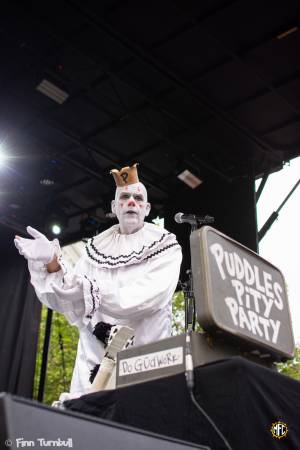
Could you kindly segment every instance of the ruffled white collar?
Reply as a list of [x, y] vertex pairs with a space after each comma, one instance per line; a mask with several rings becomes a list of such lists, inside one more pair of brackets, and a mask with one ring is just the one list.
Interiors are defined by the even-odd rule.
[[152, 258], [156, 256], [160, 253], [175, 245], [179, 245], [176, 240], [175, 235], [162, 228], [150, 223], [145, 222], [143, 228], [132, 234], [120, 234], [119, 229], [119, 225], [115, 225], [89, 240], [86, 246], [86, 256], [90, 263], [98, 267], [107, 268], [111, 269], [138, 263], [146, 259]]

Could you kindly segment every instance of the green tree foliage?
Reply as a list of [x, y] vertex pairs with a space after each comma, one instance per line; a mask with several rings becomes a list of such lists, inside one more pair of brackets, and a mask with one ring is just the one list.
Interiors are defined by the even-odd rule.
[[[70, 383], [76, 356], [77, 351], [78, 331], [76, 327], [70, 325], [62, 315], [54, 311], [53, 313], [51, 332], [46, 379], [44, 394], [44, 403], [51, 404], [54, 400], [58, 400], [59, 396], [62, 392], [68, 392], [70, 388]], [[44, 340], [47, 312], [47, 308], [43, 306], [42, 310], [40, 330], [38, 346], [38, 353], [36, 363], [34, 386], [34, 398], [37, 398], [41, 367], [42, 356], [42, 352]]]
[[279, 372], [283, 374], [291, 377], [295, 379], [300, 381], [300, 346], [296, 348], [295, 357], [291, 360], [288, 361], [284, 363], [280, 363], [277, 365]]
[[[51, 338], [49, 351], [47, 373], [44, 400], [45, 404], [50, 404], [55, 400], [57, 400], [62, 392], [68, 392], [77, 351], [78, 331], [76, 327], [69, 325], [65, 318], [59, 314], [53, 311], [53, 317], [51, 333]], [[172, 325], [172, 332], [174, 336], [183, 333], [185, 325], [184, 318], [184, 299], [183, 292], [180, 291], [175, 293], [173, 298]], [[36, 364], [36, 368], [34, 390], [34, 398], [37, 398], [38, 386], [40, 375], [41, 362], [47, 312], [47, 308], [43, 307], [42, 314], [38, 347], [38, 354]], [[281, 373], [296, 379], [300, 381], [300, 347], [298, 347], [294, 359], [285, 363], [278, 364], [278, 369]], [[201, 327], [196, 323], [196, 330], [200, 331]]]
[[[183, 291], [177, 291], [179, 292], [175, 292], [173, 297], [172, 304], [172, 335], [176, 335], [184, 333], [185, 329], [185, 301]], [[203, 330], [202, 329], [198, 322], [196, 320], [195, 329], [195, 330], [199, 332]]]
[[184, 296], [182, 291], [179, 291], [174, 294], [173, 298], [172, 307], [172, 335], [176, 335], [180, 334], [184, 332], [185, 323], [184, 304]]

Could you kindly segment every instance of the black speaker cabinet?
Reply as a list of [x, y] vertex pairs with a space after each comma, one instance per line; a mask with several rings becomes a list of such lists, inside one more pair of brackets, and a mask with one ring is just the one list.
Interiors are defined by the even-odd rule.
[[1, 393], [0, 398], [0, 449], [6, 449], [32, 448], [37, 449], [44, 448], [69, 448], [81, 450], [168, 450], [187, 450], [196, 449], [209, 450], [209, 448], [159, 435], [90, 416], [58, 409], [28, 400]]

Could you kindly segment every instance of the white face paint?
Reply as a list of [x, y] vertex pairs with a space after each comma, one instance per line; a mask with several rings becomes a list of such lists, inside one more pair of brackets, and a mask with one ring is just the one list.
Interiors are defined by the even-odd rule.
[[123, 234], [130, 234], [134, 233], [143, 227], [145, 217], [149, 214], [151, 206], [147, 201], [147, 192], [145, 186], [141, 183], [136, 183], [123, 187], [119, 187], [116, 189], [115, 200], [112, 201], [112, 212], [118, 217], [120, 228], [120, 232]]

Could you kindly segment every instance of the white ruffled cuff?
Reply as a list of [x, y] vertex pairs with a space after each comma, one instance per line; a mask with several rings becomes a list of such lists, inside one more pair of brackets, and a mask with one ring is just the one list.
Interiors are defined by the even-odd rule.
[[63, 280], [64, 279], [68, 272], [68, 268], [65, 262], [63, 257], [62, 252], [58, 239], [54, 239], [52, 242], [52, 244], [54, 248], [54, 254], [57, 258], [58, 264], [60, 265], [62, 272], [63, 276]]
[[69, 272], [68, 267], [63, 258], [61, 248], [58, 239], [55, 239], [51, 242], [54, 248], [54, 254], [57, 258], [59, 264], [61, 268], [59, 271], [50, 273], [47, 269], [47, 265], [39, 261], [32, 260], [28, 260], [28, 266], [31, 277], [31, 282], [34, 287], [36, 291], [37, 295], [52, 292], [51, 284], [55, 284], [59, 286], [64, 284], [66, 278]]

